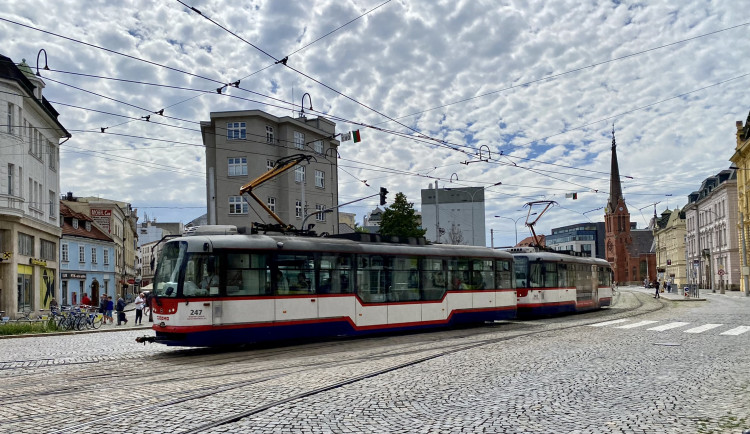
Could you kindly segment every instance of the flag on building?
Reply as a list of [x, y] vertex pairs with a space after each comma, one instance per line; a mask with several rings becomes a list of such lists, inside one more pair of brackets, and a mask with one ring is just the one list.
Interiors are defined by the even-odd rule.
[[566, 198], [571, 198], [575, 200], [577, 199], [577, 193], [567, 193], [566, 196]]
[[360, 133], [359, 130], [357, 130], [352, 132], [352, 135], [354, 143], [357, 143], [361, 141]]

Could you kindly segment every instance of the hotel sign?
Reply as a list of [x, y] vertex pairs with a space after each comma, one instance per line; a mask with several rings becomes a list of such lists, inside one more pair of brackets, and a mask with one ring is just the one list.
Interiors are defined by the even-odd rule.
[[86, 278], [86, 274], [84, 273], [61, 273], [61, 278], [64, 279], [78, 279], [85, 280]]

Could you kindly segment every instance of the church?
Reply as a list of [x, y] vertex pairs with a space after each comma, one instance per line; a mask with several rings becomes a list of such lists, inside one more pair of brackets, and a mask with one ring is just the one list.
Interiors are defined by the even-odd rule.
[[653, 241], [653, 233], [651, 229], [636, 229], [636, 223], [631, 223], [628, 209], [623, 196], [616, 150], [615, 132], [613, 127], [612, 134], [610, 188], [609, 198], [605, 208], [605, 255], [613, 270], [613, 278], [619, 285], [628, 284], [642, 284], [647, 277], [649, 282], [656, 280], [656, 265], [655, 254], [652, 249]]

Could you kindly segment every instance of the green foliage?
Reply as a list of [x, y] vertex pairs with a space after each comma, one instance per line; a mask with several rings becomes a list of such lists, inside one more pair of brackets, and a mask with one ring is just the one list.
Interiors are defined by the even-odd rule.
[[52, 328], [47, 321], [33, 321], [29, 322], [21, 321], [18, 322], [14, 321], [10, 321], [0, 325], [0, 335], [12, 335], [31, 334], [42, 333], [56, 330], [53, 324]]
[[356, 222], [355, 221], [355, 225], [354, 229], [356, 233], [369, 233], [369, 231], [368, 229], [361, 226]]
[[419, 228], [419, 219], [413, 207], [413, 203], [409, 203], [403, 193], [400, 192], [396, 194], [393, 204], [383, 211], [379, 234], [387, 236], [416, 237], [424, 236], [426, 230]]

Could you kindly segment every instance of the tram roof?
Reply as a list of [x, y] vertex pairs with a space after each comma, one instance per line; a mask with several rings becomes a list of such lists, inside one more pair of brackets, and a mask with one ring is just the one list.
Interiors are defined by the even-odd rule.
[[601, 258], [576, 256], [561, 253], [557, 253], [546, 251], [521, 251], [517, 252], [513, 252], [513, 256], [525, 256], [532, 260], [540, 260], [554, 262], [565, 262], [582, 263], [609, 267], [609, 262]]
[[190, 246], [198, 246], [195, 250], [203, 251], [203, 245], [208, 242], [212, 249], [242, 249], [284, 251], [319, 251], [345, 253], [377, 253], [407, 255], [490, 257], [500, 259], [509, 259], [513, 256], [505, 251], [491, 249], [486, 247], [475, 246], [433, 244], [424, 245], [380, 242], [364, 242], [338, 238], [250, 234], [237, 234], [235, 235], [195, 235], [173, 239], [169, 242], [180, 241], [188, 242]]

